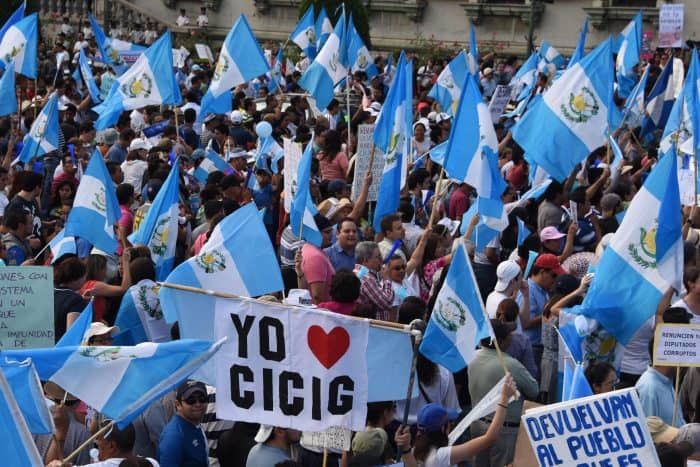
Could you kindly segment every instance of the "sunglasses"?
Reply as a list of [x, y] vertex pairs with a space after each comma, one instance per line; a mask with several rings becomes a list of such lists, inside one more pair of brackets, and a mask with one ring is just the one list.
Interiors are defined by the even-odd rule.
[[197, 403], [199, 403], [203, 404], [207, 403], [207, 399], [205, 396], [201, 396], [197, 397], [193, 396], [184, 400], [184, 402], [188, 405], [193, 405]]

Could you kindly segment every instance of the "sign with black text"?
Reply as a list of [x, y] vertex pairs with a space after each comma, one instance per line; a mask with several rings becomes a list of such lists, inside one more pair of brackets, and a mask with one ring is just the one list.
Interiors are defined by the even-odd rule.
[[659, 35], [658, 48], [678, 48], [683, 46], [684, 6], [684, 4], [680, 3], [671, 4], [667, 3], [660, 4], [659, 15]]
[[[352, 186], [351, 197], [353, 201], [357, 200], [363, 184], [365, 175], [368, 169], [373, 145], [374, 124], [358, 125], [357, 148], [354, 165], [354, 177]], [[367, 201], [377, 201], [378, 192], [384, 166], [384, 158], [383, 153], [380, 149], [375, 147], [374, 159], [372, 165], [372, 182], [370, 186]]]
[[54, 300], [53, 271], [52, 267], [32, 266], [9, 266], [0, 268], [0, 350], [51, 347], [55, 344], [54, 333]]
[[498, 123], [507, 105], [511, 98], [511, 90], [510, 86], [504, 85], [498, 85], [494, 91], [488, 106], [491, 115], [492, 121], [494, 124]]
[[350, 318], [339, 314], [315, 309], [269, 304], [252, 300], [219, 300], [216, 305], [215, 318], [215, 338], [228, 338], [216, 356], [217, 417], [235, 421], [239, 420], [307, 431], [321, 431], [333, 426], [359, 431], [364, 430], [368, 392], [366, 356], [369, 324], [367, 320]]
[[653, 364], [663, 366], [700, 366], [700, 324], [675, 324], [659, 323], [656, 327], [654, 342], [655, 346], [653, 358]]

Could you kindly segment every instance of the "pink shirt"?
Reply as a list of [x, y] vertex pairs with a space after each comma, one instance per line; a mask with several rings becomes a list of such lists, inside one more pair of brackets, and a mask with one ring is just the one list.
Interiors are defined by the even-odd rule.
[[[126, 206], [120, 205], [121, 216], [117, 223], [118, 227], [124, 227], [126, 235], [127, 236], [131, 234], [133, 230], [134, 215], [130, 209]], [[123, 247], [121, 243], [118, 246], [116, 254], [120, 255], [123, 251]]]
[[332, 161], [327, 160], [324, 153], [319, 154], [320, 169], [323, 181], [324, 180], [346, 179], [346, 174], [349, 162], [347, 156], [344, 152], [338, 152]]
[[335, 273], [334, 269], [328, 258], [322, 250], [309, 243], [305, 243], [302, 249], [302, 270], [308, 284], [317, 283], [324, 283], [326, 291], [323, 301], [328, 301], [330, 297], [329, 294], [332, 278]]

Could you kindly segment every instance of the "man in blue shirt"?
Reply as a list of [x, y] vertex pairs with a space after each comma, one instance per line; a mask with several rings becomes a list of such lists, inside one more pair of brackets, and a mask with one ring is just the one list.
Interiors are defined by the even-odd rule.
[[346, 217], [337, 224], [337, 230], [336, 241], [330, 246], [323, 250], [336, 271], [342, 269], [353, 270], [356, 262], [355, 255], [355, 247], [357, 243], [357, 225], [353, 218]]
[[206, 386], [201, 381], [187, 380], [177, 388], [175, 404], [176, 413], [171, 420], [165, 427], [161, 435], [158, 450], [159, 462], [162, 467], [208, 467], [208, 453], [207, 442], [200, 424], [204, 416], [207, 406], [207, 397]]
[[301, 433], [296, 430], [270, 426], [271, 425], [261, 425], [259, 430], [254, 439], [257, 443], [251, 450], [247, 458], [246, 467], [264, 467], [273, 466], [280, 462], [291, 460], [290, 450], [290, 446], [300, 440]]

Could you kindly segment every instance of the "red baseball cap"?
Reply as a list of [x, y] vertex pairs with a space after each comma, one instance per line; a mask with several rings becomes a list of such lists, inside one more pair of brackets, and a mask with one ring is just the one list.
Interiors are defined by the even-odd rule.
[[559, 261], [557, 256], [552, 254], [546, 253], [538, 256], [535, 261], [534, 266], [544, 269], [550, 270], [557, 275], [567, 274], [566, 270], [563, 269]]

